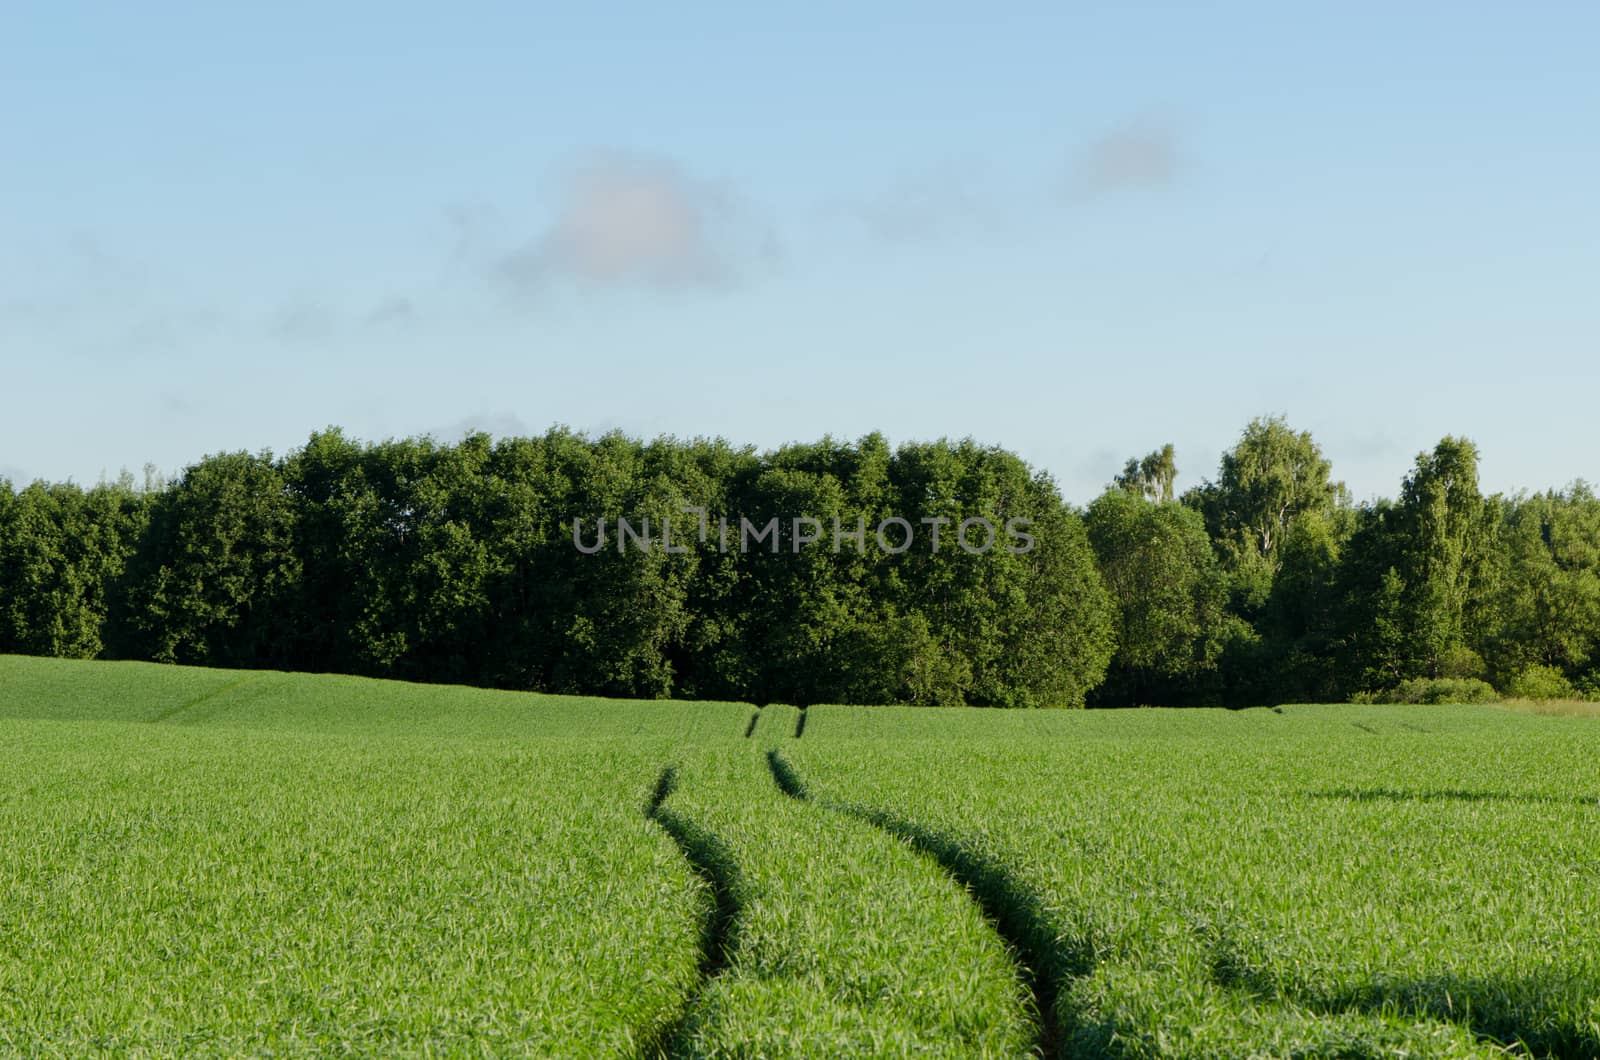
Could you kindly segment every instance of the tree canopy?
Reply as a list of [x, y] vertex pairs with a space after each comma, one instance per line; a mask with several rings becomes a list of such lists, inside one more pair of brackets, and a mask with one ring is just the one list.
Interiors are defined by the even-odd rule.
[[286, 455], [223, 453], [204, 458], [170, 481], [0, 485], [0, 652], [324, 671], [568, 693], [767, 701], [1031, 706], [1241, 704], [1365, 695], [1421, 679], [1484, 680], [1510, 691], [1600, 696], [1600, 501], [1584, 483], [1531, 495], [1482, 496], [1475, 444], [1452, 436], [1417, 457], [1395, 500], [1353, 505], [1312, 436], [1272, 416], [1250, 422], [1210, 479], [1177, 496], [1177, 454], [1170, 443], [1128, 463], [1086, 511], [1066, 505], [1052, 481], [1007, 451], [966, 440], [890, 445], [881, 435], [789, 445], [766, 453], [714, 439], [591, 437], [559, 428], [531, 438], [359, 441], [329, 428]]

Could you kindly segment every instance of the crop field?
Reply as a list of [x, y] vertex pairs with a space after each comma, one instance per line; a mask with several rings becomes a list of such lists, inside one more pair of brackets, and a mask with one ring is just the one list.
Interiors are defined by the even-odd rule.
[[1238, 711], [1017, 711], [646, 702], [555, 697], [331, 677], [0, 657], [0, 1054], [35, 1056], [537, 1056], [1592, 1057], [1600, 1055], [1600, 726], [1596, 719], [1476, 706], [1296, 706]]
[[[811, 799], [904, 836], [963, 878], [992, 910], [1041, 986], [1054, 1047], [1066, 1055], [1185, 1056], [1499, 1055], [1508, 1047], [1538, 1055], [1591, 1057], [1600, 1052], [1600, 789], [1595, 769], [1600, 743], [1591, 722], [1462, 707], [1289, 707], [1276, 711], [1013, 715], [995, 719], [826, 708], [814, 710], [805, 740], [781, 752]], [[914, 741], [889, 738], [905, 728], [922, 730]]]

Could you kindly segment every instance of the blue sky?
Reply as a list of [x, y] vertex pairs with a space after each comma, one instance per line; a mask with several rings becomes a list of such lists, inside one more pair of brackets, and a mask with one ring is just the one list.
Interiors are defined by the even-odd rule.
[[210, 451], [294, 447], [329, 423], [363, 437], [577, 429], [721, 436], [762, 445], [884, 430], [894, 441], [966, 435], [1012, 448], [1056, 476], [1069, 500], [1087, 502], [1129, 456], [1175, 442], [1184, 485], [1199, 481], [1252, 416], [1278, 412], [1315, 435], [1358, 497], [1393, 494], [1416, 453], [1451, 432], [1479, 441], [1486, 489], [1542, 488], [1600, 474], [1595, 396], [1600, 382], [1600, 6], [1589, 3], [874, 4], [702, 5], [18, 3], [0, 14], [0, 476], [93, 480], [151, 462], [170, 472]]

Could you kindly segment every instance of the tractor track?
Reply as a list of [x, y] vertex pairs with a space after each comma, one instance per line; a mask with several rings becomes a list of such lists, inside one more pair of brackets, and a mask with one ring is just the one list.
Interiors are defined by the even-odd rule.
[[730, 852], [722, 841], [714, 834], [664, 805], [676, 786], [676, 769], [668, 765], [661, 773], [646, 808], [646, 817], [663, 830], [676, 844], [695, 875], [707, 885], [712, 901], [701, 924], [699, 980], [686, 997], [678, 1015], [649, 1036], [635, 1055], [640, 1060], [649, 1060], [685, 1055], [686, 1035], [695, 1005], [706, 988], [730, 963], [740, 910], [736, 894], [739, 873]]

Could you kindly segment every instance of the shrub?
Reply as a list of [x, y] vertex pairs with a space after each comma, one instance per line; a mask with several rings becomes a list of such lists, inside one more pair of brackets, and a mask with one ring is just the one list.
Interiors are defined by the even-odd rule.
[[1438, 664], [1438, 672], [1443, 679], [1456, 679], [1479, 678], [1483, 676], [1485, 668], [1483, 659], [1477, 652], [1462, 646], [1455, 646], [1443, 652]]
[[1431, 705], [1444, 704], [1476, 704], [1496, 702], [1502, 698], [1491, 685], [1484, 681], [1472, 678], [1415, 678], [1402, 682], [1394, 688], [1378, 692], [1360, 693], [1352, 698], [1352, 702]]
[[1509, 683], [1507, 690], [1510, 697], [1535, 700], [1560, 700], [1577, 698], [1577, 691], [1559, 668], [1546, 665], [1534, 664], [1526, 667], [1515, 674]]

